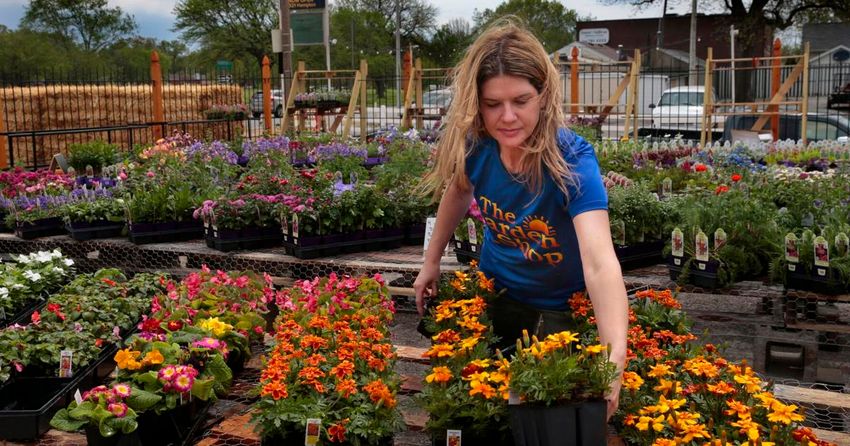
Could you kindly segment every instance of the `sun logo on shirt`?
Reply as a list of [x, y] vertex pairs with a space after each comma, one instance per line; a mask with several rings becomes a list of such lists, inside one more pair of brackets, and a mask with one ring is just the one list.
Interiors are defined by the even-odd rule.
[[556, 232], [554, 228], [550, 226], [549, 222], [543, 217], [536, 216], [527, 216], [523, 221], [522, 228], [527, 232], [535, 231], [545, 235], [549, 237], [556, 237]]

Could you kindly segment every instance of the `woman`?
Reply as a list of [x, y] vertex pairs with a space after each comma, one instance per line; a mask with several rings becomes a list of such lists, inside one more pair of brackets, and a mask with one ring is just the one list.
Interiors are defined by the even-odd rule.
[[[436, 295], [442, 251], [474, 198], [477, 202], [486, 224], [480, 267], [507, 295], [489, 306], [494, 329], [505, 345], [513, 345], [523, 329], [540, 336], [569, 329], [569, 296], [586, 289], [592, 301], [602, 343], [610, 346], [610, 359], [622, 371], [625, 359], [628, 305], [621, 270], [613, 248], [607, 210], [607, 198], [592, 145], [560, 126], [564, 123], [559, 73], [534, 35], [508, 21], [487, 29], [470, 47], [453, 75], [453, 101], [449, 108], [443, 137], [438, 144], [436, 164], [424, 181], [436, 197], [443, 191], [434, 232], [421, 270], [414, 284], [419, 313], [424, 314], [424, 298]], [[621, 381], [618, 377], [607, 396], [609, 417], [616, 411]]]

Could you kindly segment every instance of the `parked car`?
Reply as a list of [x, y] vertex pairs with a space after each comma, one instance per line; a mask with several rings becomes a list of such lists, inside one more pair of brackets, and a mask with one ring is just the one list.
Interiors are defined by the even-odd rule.
[[850, 83], [847, 83], [844, 87], [839, 89], [837, 87], [836, 91], [829, 95], [827, 101], [827, 108], [837, 110], [850, 110]]
[[[644, 128], [639, 129], [639, 133], [655, 136], [666, 134], [681, 134], [687, 138], [693, 137], [701, 131], [704, 106], [705, 87], [701, 86], [688, 86], [671, 88], [663, 91], [657, 104], [649, 104], [648, 106], [651, 110], [651, 120], [649, 129]], [[711, 116], [711, 128], [718, 132], [723, 126], [723, 116]]]
[[[845, 141], [850, 135], [850, 121], [847, 117], [831, 114], [817, 114], [811, 113], [807, 115], [806, 141], [833, 140]], [[790, 139], [795, 140], [801, 139], [802, 121], [802, 114], [780, 114], [778, 138], [782, 140]], [[722, 140], [731, 141], [738, 139], [733, 136], [733, 131], [738, 130], [749, 131], [760, 116], [746, 115], [736, 115], [726, 118]], [[770, 120], [759, 133], [762, 140], [772, 140]]]
[[[279, 89], [273, 89], [271, 92], [271, 108], [274, 117], [279, 118], [283, 116], [283, 108], [285, 103], [283, 91]], [[251, 111], [254, 118], [258, 118], [262, 116], [263, 112], [263, 95], [262, 91], [258, 91], [251, 97], [250, 105]]]

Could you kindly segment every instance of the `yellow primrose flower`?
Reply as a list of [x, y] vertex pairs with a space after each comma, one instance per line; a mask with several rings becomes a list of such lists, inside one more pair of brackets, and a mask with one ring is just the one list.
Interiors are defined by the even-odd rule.
[[164, 363], [164, 357], [158, 349], [154, 349], [146, 354], [142, 361], [142, 365], [146, 366], [149, 365], [156, 365]]
[[130, 348], [126, 348], [118, 351], [115, 355], [114, 359], [119, 369], [136, 370], [141, 369], [141, 364], [136, 360], [141, 353], [139, 351], [133, 350], [131, 352]]
[[215, 318], [205, 319], [198, 324], [201, 328], [210, 332], [217, 338], [222, 336], [228, 331], [232, 330], [233, 326], [222, 321], [220, 321], [217, 317]]

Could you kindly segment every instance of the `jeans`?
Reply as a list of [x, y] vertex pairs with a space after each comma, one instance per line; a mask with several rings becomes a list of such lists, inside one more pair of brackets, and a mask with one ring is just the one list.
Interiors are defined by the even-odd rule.
[[496, 347], [505, 354], [512, 353], [515, 349], [517, 339], [521, 338], [523, 330], [527, 330], [529, 336], [535, 335], [540, 339], [544, 338], [550, 334], [568, 330], [575, 331], [577, 327], [570, 311], [541, 310], [505, 297], [500, 297], [488, 303], [488, 315], [491, 321], [495, 335], [501, 338], [496, 343]]

